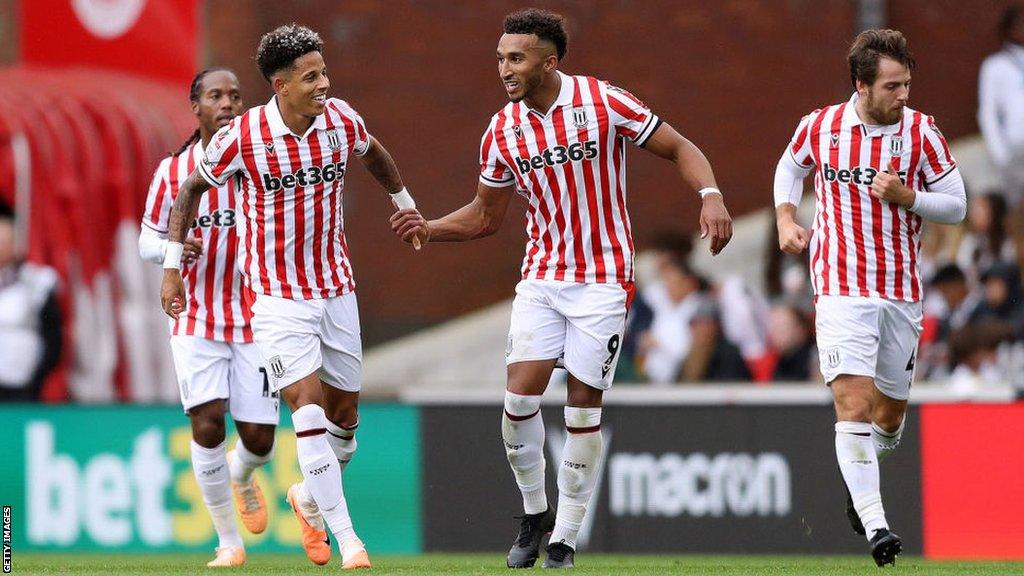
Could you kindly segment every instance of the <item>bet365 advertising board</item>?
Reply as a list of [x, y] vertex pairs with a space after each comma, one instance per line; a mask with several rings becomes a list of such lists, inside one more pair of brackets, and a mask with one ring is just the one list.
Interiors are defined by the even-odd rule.
[[[216, 544], [212, 524], [194, 479], [190, 462], [190, 425], [178, 407], [106, 407], [21, 405], [0, 407], [4, 430], [0, 444], [0, 504], [10, 506], [13, 550], [107, 550], [130, 551], [174, 550], [211, 550]], [[360, 408], [359, 450], [344, 476], [345, 491], [356, 527], [369, 548], [380, 553], [414, 553], [421, 550], [419, 432], [418, 411], [412, 406], [368, 404]], [[241, 529], [250, 551], [300, 551], [300, 531], [285, 498], [288, 487], [302, 478], [297, 466], [295, 442], [288, 415], [283, 413], [272, 461], [256, 472], [268, 504], [270, 525], [262, 535], [252, 535]], [[236, 437], [229, 427], [229, 448]]]

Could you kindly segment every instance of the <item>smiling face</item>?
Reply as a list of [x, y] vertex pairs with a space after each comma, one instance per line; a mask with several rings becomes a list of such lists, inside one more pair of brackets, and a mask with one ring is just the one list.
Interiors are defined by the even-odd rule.
[[313, 51], [305, 54], [296, 59], [291, 67], [280, 71], [273, 78], [274, 91], [290, 110], [302, 116], [312, 118], [324, 113], [327, 92], [331, 88], [322, 54], [318, 51]]
[[543, 83], [544, 74], [554, 69], [558, 61], [554, 43], [543, 41], [533, 34], [503, 34], [499, 41], [497, 51], [498, 73], [510, 101], [518, 102], [527, 97]]
[[192, 109], [198, 118], [201, 125], [208, 134], [213, 134], [220, 128], [226, 125], [243, 110], [243, 103], [240, 93], [238, 79], [233, 73], [225, 70], [218, 70], [206, 74], [201, 81], [198, 99], [192, 103]]
[[887, 125], [898, 123], [902, 117], [903, 111], [908, 102], [911, 80], [910, 70], [904, 65], [890, 58], [883, 57], [879, 59], [877, 76], [871, 85], [857, 80], [857, 90], [864, 103], [864, 110], [869, 116], [872, 123]]

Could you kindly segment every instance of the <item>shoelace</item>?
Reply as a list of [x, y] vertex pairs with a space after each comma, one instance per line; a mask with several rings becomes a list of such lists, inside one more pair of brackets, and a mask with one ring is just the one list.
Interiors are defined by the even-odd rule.
[[520, 531], [517, 540], [517, 545], [523, 547], [532, 544], [533, 532], [540, 519], [538, 516], [525, 515], [517, 516], [513, 518], [521, 521]]
[[560, 544], [556, 544], [548, 549], [548, 557], [553, 560], [560, 562], [564, 560], [570, 551], [570, 547]]
[[241, 495], [247, 512], [251, 512], [257, 510], [259, 507], [259, 502], [256, 495], [255, 487], [250, 484], [250, 485], [243, 487], [239, 490]]

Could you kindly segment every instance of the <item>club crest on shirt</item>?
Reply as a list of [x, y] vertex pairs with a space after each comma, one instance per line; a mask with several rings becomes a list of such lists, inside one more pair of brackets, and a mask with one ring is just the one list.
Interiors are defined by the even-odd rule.
[[274, 152], [274, 145], [273, 141], [272, 141], [265, 143], [266, 150], [269, 154]]
[[890, 154], [893, 156], [898, 156], [902, 153], [903, 147], [903, 140], [902, 136], [897, 135], [890, 138], [889, 147]]
[[572, 109], [572, 115], [573, 123], [576, 128], [582, 128], [586, 126], [588, 122], [585, 108], [580, 107]]
[[513, 126], [513, 131], [515, 136], [517, 140], [522, 140], [523, 136], [522, 130], [520, 124], [519, 126], [518, 124]]
[[329, 148], [333, 151], [337, 151], [340, 147], [340, 138], [336, 129], [331, 130], [327, 131], [327, 137]]
[[840, 137], [841, 136], [837, 133], [833, 133], [832, 135], [831, 133], [831, 148], [838, 148]]
[[274, 376], [279, 379], [285, 375], [285, 368], [283, 364], [282, 360], [280, 356], [275, 356], [269, 360], [269, 366]]

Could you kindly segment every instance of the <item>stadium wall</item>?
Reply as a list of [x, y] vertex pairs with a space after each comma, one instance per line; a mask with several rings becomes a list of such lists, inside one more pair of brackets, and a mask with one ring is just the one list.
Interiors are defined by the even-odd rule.
[[[863, 553], [865, 543], [846, 526], [842, 486], [832, 450], [832, 416], [827, 404], [741, 405], [611, 405], [605, 410], [604, 431], [608, 454], [581, 541], [587, 549], [614, 552], [767, 553]], [[11, 506], [14, 551], [208, 551], [216, 542], [189, 465], [189, 426], [179, 409], [160, 407], [50, 407], [0, 406], [5, 433], [0, 444], [0, 503]], [[423, 551], [500, 551], [506, 548], [520, 502], [500, 447], [499, 404], [368, 404], [361, 407], [360, 452], [344, 476], [350, 509], [361, 536], [374, 553], [417, 553]], [[1024, 559], [1022, 464], [1018, 456], [1024, 449], [1024, 403], [1008, 404], [926, 404], [912, 407], [901, 449], [883, 465], [883, 492], [890, 521], [904, 538], [908, 552], [934, 558], [985, 558]], [[293, 434], [285, 416], [271, 465], [257, 472], [270, 507], [270, 530], [259, 537], [246, 536], [250, 551], [299, 551], [299, 532], [283, 497], [289, 485], [299, 480]], [[549, 497], [555, 499], [554, 481], [563, 429], [560, 409], [550, 405], [543, 410], [548, 435]]]
[[[802, 116], [820, 106], [848, 99], [851, 91], [844, 52], [854, 33], [857, 1], [845, 0], [734, 0], [726, 3], [680, 0], [561, 2], [539, 0], [530, 4], [558, 10], [569, 18], [570, 48], [562, 67], [566, 72], [596, 75], [629, 89], [707, 153], [735, 215], [770, 205], [772, 177], [778, 156]], [[267, 102], [272, 92], [252, 63], [259, 35], [283, 23], [295, 21], [316, 27], [324, 37], [333, 94], [349, 100], [395, 157], [412, 192], [427, 215], [438, 216], [469, 201], [475, 191], [479, 141], [488, 120], [505, 102], [493, 56], [504, 14], [523, 6], [522, 2], [431, 1], [267, 3], [256, 0], [212, 1], [205, 3], [206, 64], [228, 65], [238, 71], [249, 104]], [[385, 221], [391, 208], [364, 170], [352, 170], [348, 182], [346, 226], [358, 285], [371, 288], [360, 292], [364, 334], [369, 344], [506, 299], [518, 277], [524, 243], [522, 199], [514, 199], [504, 229], [491, 239], [460, 245], [433, 245], [417, 254], [395, 241]], [[886, 3], [888, 25], [905, 31], [918, 58], [911, 105], [934, 115], [949, 139], [975, 133], [977, 71], [984, 56], [998, 48], [994, 27], [1008, 0], [902, 0]], [[629, 160], [630, 211], [639, 248], [661, 229], [695, 230], [699, 203], [682, 187], [670, 164], [633, 150]], [[419, 298], [401, 298], [413, 286]]]

